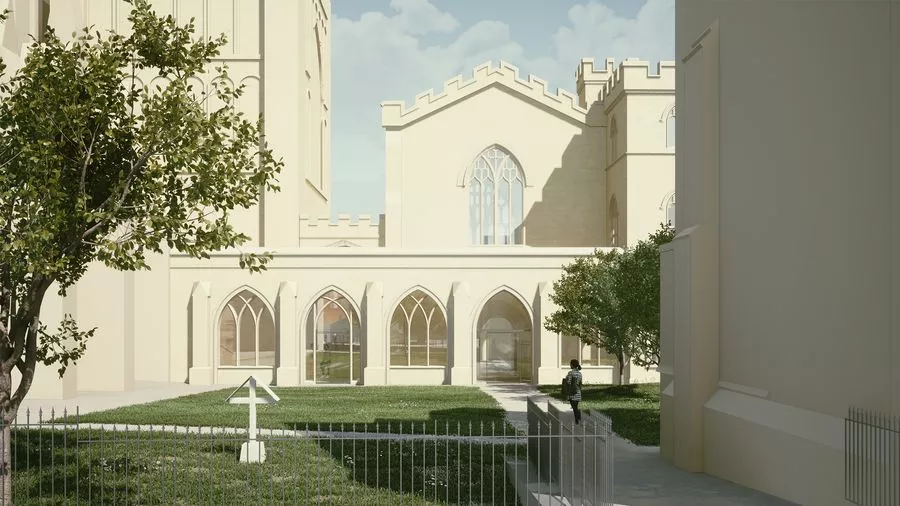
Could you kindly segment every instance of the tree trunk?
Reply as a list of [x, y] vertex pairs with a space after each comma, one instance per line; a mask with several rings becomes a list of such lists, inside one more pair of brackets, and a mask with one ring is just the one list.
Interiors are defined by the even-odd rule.
[[624, 373], [626, 357], [624, 354], [617, 354], [618, 366], [618, 385], [625, 385], [629, 384], [629, 380], [626, 377]]
[[11, 447], [11, 426], [12, 420], [7, 420], [4, 415], [2, 429], [0, 429], [0, 439], [2, 439], [2, 445], [0, 445], [0, 449], [2, 449], [2, 462], [0, 462], [0, 487], [3, 487], [0, 491], [0, 503], [4, 506], [12, 506], [12, 470]]
[[13, 504], [12, 489], [12, 476], [11, 441], [11, 427], [16, 415], [15, 410], [10, 404], [9, 400], [11, 396], [12, 382], [11, 374], [0, 371], [0, 397], [7, 399], [6, 406], [0, 406], [0, 424], [2, 424], [2, 428], [0, 428], [0, 450], [2, 450], [2, 457], [0, 457], [0, 505], [5, 506], [10, 506]]

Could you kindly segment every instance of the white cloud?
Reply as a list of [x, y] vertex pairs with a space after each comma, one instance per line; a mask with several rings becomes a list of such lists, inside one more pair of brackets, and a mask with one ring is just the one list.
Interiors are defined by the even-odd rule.
[[[634, 18], [622, 17], [600, 2], [594, 1], [574, 5], [568, 12], [568, 24], [559, 28], [545, 47], [544, 54], [527, 54], [523, 46], [512, 38], [509, 25], [500, 21], [484, 20], [464, 28], [450, 13], [442, 12], [427, 0], [391, 0], [392, 13], [370, 12], [355, 20], [338, 18], [334, 21], [332, 40], [333, 44], [334, 180], [383, 182], [383, 132], [380, 127], [380, 102], [387, 100], [411, 101], [416, 94], [433, 87], [439, 88], [444, 81], [458, 74], [470, 75], [474, 66], [489, 60], [505, 60], [550, 82], [551, 86], [574, 90], [574, 71], [581, 57], [638, 57], [652, 61], [671, 58], [674, 46], [674, 0], [648, 0]], [[339, 188], [334, 204], [334, 212], [344, 212], [343, 207], [369, 206], [377, 209], [363, 209], [372, 212], [381, 207], [383, 196], [344, 195]], [[443, 45], [424, 45], [421, 39], [436, 35], [453, 39]], [[361, 209], [345, 209], [355, 213]]]

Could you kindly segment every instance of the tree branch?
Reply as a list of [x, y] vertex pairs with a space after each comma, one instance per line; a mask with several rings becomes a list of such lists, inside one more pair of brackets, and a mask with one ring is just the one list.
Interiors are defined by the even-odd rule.
[[91, 140], [88, 146], [86, 156], [82, 168], [80, 179], [80, 191], [82, 196], [85, 196], [86, 186], [86, 178], [87, 172], [92, 156], [97, 134], [101, 123], [99, 121], [93, 132]]
[[[19, 306], [13, 322], [12, 329], [14, 340], [12, 355], [0, 364], [3, 372], [10, 372], [17, 361], [21, 356], [23, 352], [27, 352], [27, 343], [30, 332], [37, 332], [36, 328], [32, 330], [32, 326], [39, 324], [39, 314], [45, 292], [53, 282], [44, 276], [36, 274], [32, 278], [25, 303]], [[22, 324], [29, 321], [33, 322], [26, 325]]]
[[17, 411], [20, 404], [29, 390], [33, 381], [35, 371], [37, 354], [37, 337], [39, 333], [39, 317], [35, 315], [26, 333], [26, 341], [24, 363], [22, 358], [18, 358], [15, 364], [21, 373], [20, 382], [15, 392], [10, 398], [8, 410], [14, 413]]
[[[138, 170], [144, 167], [148, 159], [158, 152], [152, 149], [146, 151], [131, 168], [128, 175], [126, 177], [123, 189], [112, 211], [106, 217], [87, 229], [82, 235], [82, 241], [110, 222], [121, 209], [129, 193], [135, 176]], [[98, 207], [104, 208], [116, 194], [112, 193], [103, 204]]]

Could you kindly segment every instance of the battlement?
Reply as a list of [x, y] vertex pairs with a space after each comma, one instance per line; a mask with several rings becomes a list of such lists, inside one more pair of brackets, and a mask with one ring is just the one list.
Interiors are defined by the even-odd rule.
[[339, 214], [336, 222], [328, 217], [311, 218], [305, 215], [300, 217], [300, 246], [377, 246], [381, 245], [382, 229], [382, 217], [374, 218], [367, 215], [361, 215], [354, 221], [349, 214]]
[[401, 127], [466, 97], [491, 85], [500, 84], [511, 90], [526, 96], [580, 122], [585, 120], [586, 109], [580, 106], [577, 96], [567, 91], [557, 88], [556, 93], [551, 93], [545, 80], [529, 75], [527, 79], [520, 78], [518, 67], [501, 60], [498, 67], [493, 67], [491, 61], [475, 66], [472, 79], [465, 79], [461, 74], [446, 81], [442, 91], [438, 94], [431, 90], [418, 94], [409, 108], [404, 101], [382, 101], [382, 127]]
[[603, 68], [595, 68], [594, 58], [582, 58], [576, 70], [576, 87], [579, 103], [583, 107], [588, 108], [593, 104], [599, 100], [600, 92], [606, 85], [615, 68], [615, 62], [613, 58], [605, 58]]
[[628, 58], [612, 71], [605, 86], [600, 90], [600, 102], [605, 101], [611, 97], [615, 97], [621, 92], [674, 92], [676, 86], [675, 69], [675, 61], [660, 61], [656, 66], [656, 72], [651, 74], [650, 63], [636, 58]]
[[332, 229], [338, 228], [352, 230], [356, 230], [370, 228], [376, 228], [380, 227], [378, 218], [374, 219], [368, 215], [359, 215], [354, 222], [350, 214], [339, 214], [337, 220], [333, 221], [330, 217], [322, 217], [314, 218], [304, 215], [300, 217], [301, 230], [306, 229], [321, 229], [325, 228]]
[[598, 69], [595, 65], [595, 60], [592, 58], [582, 58], [576, 70], [576, 82], [599, 82], [606, 83], [615, 68], [615, 58], [607, 57], [604, 61], [604, 66]]

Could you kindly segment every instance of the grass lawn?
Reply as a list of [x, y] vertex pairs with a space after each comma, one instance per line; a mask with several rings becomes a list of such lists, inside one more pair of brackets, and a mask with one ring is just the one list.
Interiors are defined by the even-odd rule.
[[[280, 398], [279, 404], [258, 406], [258, 426], [262, 428], [285, 429], [314, 429], [320, 424], [322, 430], [352, 430], [355, 423], [358, 431], [403, 432], [445, 432], [456, 433], [469, 434], [469, 423], [476, 424], [472, 430], [474, 435], [480, 433], [480, 424], [484, 422], [486, 434], [490, 434], [492, 423], [497, 433], [501, 433], [505, 426], [505, 413], [491, 396], [473, 387], [442, 386], [384, 387], [349, 386], [345, 387], [314, 387], [272, 388]], [[228, 405], [225, 400], [231, 390], [227, 389], [82, 415], [78, 422], [156, 425], [206, 426], [246, 428], [248, 423], [248, 405]]]
[[[66, 431], [15, 429], [12, 434], [14, 503], [25, 505], [72, 504], [110, 505], [169, 504], [331, 504], [335, 505], [394, 504], [422, 505], [448, 502], [452, 504], [517, 504], [504, 463], [504, 456], [512, 456], [516, 448], [459, 442], [435, 441], [342, 440], [295, 438], [265, 439], [267, 458], [261, 465], [238, 462], [241, 441], [238, 437], [218, 435], [178, 435], [160, 432], [118, 432], [77, 429]], [[518, 456], [524, 456], [524, 449], [518, 448]]]
[[[615, 385], [584, 385], [582, 392], [582, 401], [580, 405], [581, 409], [597, 409], [611, 418], [613, 430], [620, 436], [640, 446], [658, 446], [660, 442], [659, 421], [659, 383], [651, 384]], [[561, 394], [559, 385], [542, 385], [537, 388], [542, 392], [561, 400], [565, 400]]]

